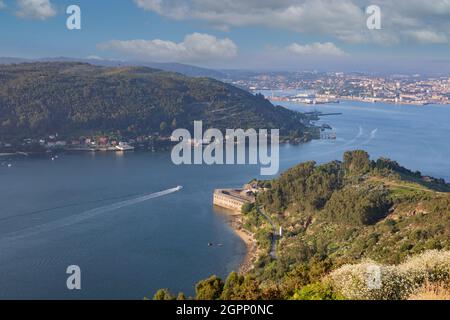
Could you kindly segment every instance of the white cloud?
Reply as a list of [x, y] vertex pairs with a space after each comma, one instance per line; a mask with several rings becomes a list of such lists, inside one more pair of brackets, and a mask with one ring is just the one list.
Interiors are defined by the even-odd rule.
[[418, 31], [413, 31], [405, 33], [410, 37], [412, 41], [423, 44], [444, 44], [449, 42], [447, 35], [441, 33], [437, 33], [433, 31], [429, 30], [416, 30]]
[[161, 13], [161, 8], [162, 0], [135, 0], [135, 3], [140, 7], [146, 10], [153, 11], [160, 13]]
[[189, 2], [184, 0], [135, 0], [136, 4], [145, 10], [152, 11], [172, 19], [183, 20], [195, 19], [207, 21], [213, 25], [222, 28], [234, 26], [263, 25], [273, 27], [288, 29], [300, 32], [327, 32], [331, 30], [337, 30], [336, 36], [341, 32], [346, 32], [359, 23], [364, 22], [362, 10], [350, 0], [307, 0], [303, 1], [295, 0], [227, 0], [223, 1], [211, 0], [193, 0]]
[[4, 0], [0, 0], [0, 10], [4, 9], [5, 7], [6, 9], [6, 4], [2, 1]]
[[99, 49], [104, 50], [112, 50], [137, 58], [151, 61], [190, 62], [195, 62], [228, 59], [236, 56], [238, 50], [234, 42], [227, 38], [223, 39], [218, 39], [214, 36], [206, 34], [194, 33], [186, 36], [182, 42], [178, 43], [170, 41], [157, 39], [151, 40], [126, 40], [128, 41], [115, 40], [109, 41], [98, 45]]
[[[404, 41], [416, 41], [423, 44], [421, 33], [425, 32], [432, 32], [439, 36], [435, 42], [450, 38], [450, 0], [312, 0], [220, 0], [133, 0], [139, 7], [148, 11], [152, 11], [169, 18], [179, 20], [198, 20], [205, 21], [214, 26], [225, 30], [230, 27], [249, 26], [262, 26], [295, 31], [303, 34], [324, 35], [331, 36], [341, 41], [356, 43], [369, 43], [394, 44]], [[382, 30], [369, 31], [366, 27], [366, 17], [365, 8], [370, 5], [377, 5], [381, 7], [382, 21]]]
[[293, 53], [298, 55], [321, 56], [346, 56], [345, 52], [339, 48], [334, 44], [330, 42], [322, 43], [317, 42], [311, 44], [301, 45], [297, 43], [292, 44], [286, 48], [288, 52]]
[[16, 13], [18, 17], [25, 18], [41, 20], [44, 20], [53, 16], [56, 15], [56, 11], [50, 1], [51, 0], [16, 0], [19, 9]]

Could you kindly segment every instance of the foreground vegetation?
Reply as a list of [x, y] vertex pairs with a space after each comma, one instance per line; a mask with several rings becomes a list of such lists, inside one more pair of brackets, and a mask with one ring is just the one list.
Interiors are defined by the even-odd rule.
[[[450, 283], [450, 187], [445, 181], [422, 176], [421, 172], [413, 172], [388, 159], [371, 160], [365, 151], [345, 152], [343, 162], [337, 161], [321, 165], [311, 162], [301, 164], [287, 171], [276, 180], [255, 182], [267, 191], [258, 193], [256, 205], [243, 207], [245, 227], [253, 232], [263, 253], [250, 273], [243, 275], [232, 273], [225, 282], [215, 276], [197, 283], [195, 299], [302, 299], [412, 299], [434, 294], [438, 297], [446, 297]], [[277, 259], [272, 258], [269, 253], [273, 230], [265, 218], [260, 215], [258, 209], [263, 209], [284, 232], [277, 246]], [[375, 266], [381, 270], [381, 288], [370, 289], [367, 284], [369, 266]], [[155, 294], [155, 299], [170, 299], [174, 298], [166, 289]]]

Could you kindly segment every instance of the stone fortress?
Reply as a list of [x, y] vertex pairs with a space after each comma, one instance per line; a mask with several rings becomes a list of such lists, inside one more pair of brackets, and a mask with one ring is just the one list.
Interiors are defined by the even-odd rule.
[[241, 189], [215, 189], [213, 199], [213, 204], [220, 207], [236, 212], [241, 213], [242, 206], [247, 203], [255, 203], [256, 199], [255, 194], [261, 191], [257, 186], [252, 184], [248, 184]]

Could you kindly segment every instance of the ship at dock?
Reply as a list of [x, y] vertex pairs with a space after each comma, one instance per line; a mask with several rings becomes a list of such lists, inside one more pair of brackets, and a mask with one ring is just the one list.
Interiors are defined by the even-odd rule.
[[123, 152], [130, 151], [134, 151], [135, 148], [127, 143], [123, 142], [121, 142], [116, 146], [115, 147], [115, 151], [119, 151]]

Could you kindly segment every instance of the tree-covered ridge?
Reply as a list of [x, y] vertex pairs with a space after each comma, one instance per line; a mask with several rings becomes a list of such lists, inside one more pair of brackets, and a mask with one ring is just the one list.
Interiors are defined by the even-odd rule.
[[[243, 207], [244, 227], [253, 232], [263, 254], [250, 273], [244, 276], [233, 274], [224, 283], [214, 277], [214, 288], [210, 285], [212, 278], [201, 282], [197, 286], [196, 298], [248, 299], [330, 299], [383, 297], [393, 299], [403, 299], [418, 293], [422, 286], [431, 285], [450, 293], [450, 187], [445, 181], [424, 176], [419, 172], [413, 172], [388, 159], [381, 158], [373, 162], [365, 151], [346, 152], [343, 161], [336, 161], [321, 165], [311, 162], [303, 163], [287, 171], [275, 180], [253, 182], [266, 191], [258, 193], [256, 205]], [[364, 285], [364, 271], [361, 266], [366, 266], [367, 259], [385, 265], [386, 273], [391, 279], [382, 290], [370, 292], [359, 291]], [[264, 210], [276, 225], [283, 227], [283, 234], [277, 245], [275, 260], [270, 254], [273, 228], [259, 211]], [[348, 292], [346, 279], [357, 278], [362, 287]], [[414, 267], [409, 264], [407, 269], [387, 266], [404, 264], [411, 257], [415, 257]], [[421, 262], [429, 269], [423, 270], [417, 267]], [[405, 288], [396, 286], [396, 282], [405, 282]], [[352, 269], [358, 270], [359, 274], [352, 275]]]
[[222, 129], [231, 128], [279, 128], [284, 136], [295, 135], [307, 139], [303, 123], [304, 115], [279, 107], [275, 107], [261, 96], [256, 96], [230, 85], [207, 78], [191, 78], [178, 74], [142, 67], [127, 67], [109, 68], [80, 63], [54, 63], [31, 63], [0, 66], [0, 137], [26, 137], [58, 133], [62, 135], [87, 132], [129, 132], [135, 134], [148, 134], [154, 132], [169, 134], [174, 127], [191, 128], [194, 120], [203, 120], [205, 126]]
[[312, 260], [331, 260], [333, 265], [357, 261], [363, 258], [371, 258], [384, 263], [399, 263], [408, 255], [419, 253], [427, 249], [450, 249], [450, 187], [444, 181], [422, 176], [420, 172], [412, 172], [393, 161], [382, 158], [372, 162], [365, 151], [354, 151], [345, 153], [343, 162], [334, 162], [318, 166], [313, 162], [302, 164], [289, 170], [277, 179], [260, 183], [269, 186], [269, 190], [260, 194], [258, 198], [259, 205], [265, 207], [275, 221], [285, 230], [284, 235], [278, 246], [279, 258], [272, 266], [278, 268], [281, 273], [289, 270], [294, 263], [305, 263]]

